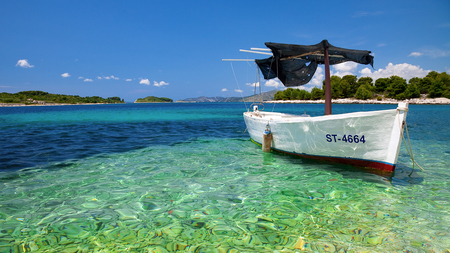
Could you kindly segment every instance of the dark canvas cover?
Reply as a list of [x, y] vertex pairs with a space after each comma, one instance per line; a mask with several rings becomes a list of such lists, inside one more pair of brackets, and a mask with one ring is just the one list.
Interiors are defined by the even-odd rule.
[[329, 61], [330, 65], [351, 61], [366, 65], [369, 64], [373, 67], [373, 56], [370, 55], [371, 52], [366, 50], [360, 50], [346, 49], [333, 46], [326, 40], [314, 45], [303, 45], [272, 43], [265, 43], [266, 46], [272, 50], [273, 56], [267, 59], [255, 60], [263, 74], [265, 79], [271, 79], [277, 77], [287, 87], [304, 85], [309, 82], [314, 75], [318, 64], [325, 64], [324, 53], [325, 49], [328, 49]]

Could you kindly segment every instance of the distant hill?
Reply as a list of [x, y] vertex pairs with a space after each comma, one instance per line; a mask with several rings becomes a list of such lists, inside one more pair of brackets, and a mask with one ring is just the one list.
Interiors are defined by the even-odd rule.
[[265, 92], [260, 95], [256, 95], [244, 97], [245, 98], [239, 97], [209, 97], [203, 96], [196, 98], [189, 98], [182, 100], [181, 100], [175, 101], [179, 103], [200, 102], [198, 103], [205, 102], [248, 102], [259, 101], [261, 100], [260, 96], [262, 96], [262, 100], [264, 101], [273, 100], [274, 96], [274, 94], [279, 90], [273, 90], [271, 91]]
[[163, 97], [148, 96], [148, 97], [143, 98], [139, 98], [134, 102], [137, 103], [152, 103], [169, 102], [169, 103], [173, 102], [173, 100], [169, 98]]

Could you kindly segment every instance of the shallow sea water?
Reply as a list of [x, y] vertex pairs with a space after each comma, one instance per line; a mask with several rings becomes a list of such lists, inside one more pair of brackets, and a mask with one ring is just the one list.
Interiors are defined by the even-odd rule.
[[[403, 144], [396, 171], [392, 176], [375, 175], [350, 166], [325, 163], [274, 153], [265, 153], [249, 140], [242, 117], [246, 105], [237, 103], [213, 104], [142, 104], [0, 108], [0, 252], [301, 252], [450, 252], [450, 186], [448, 182], [450, 178], [450, 106], [410, 105], [407, 122], [415, 159], [425, 170], [414, 167]], [[275, 110], [291, 113], [318, 115], [323, 113], [323, 105], [275, 105]], [[334, 105], [333, 113], [396, 108], [396, 105]], [[273, 105], [266, 105], [266, 110], [272, 110]]]

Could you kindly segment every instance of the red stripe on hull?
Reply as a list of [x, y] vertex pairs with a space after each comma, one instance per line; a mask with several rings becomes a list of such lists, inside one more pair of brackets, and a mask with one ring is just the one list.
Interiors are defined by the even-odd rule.
[[297, 156], [304, 158], [325, 161], [335, 163], [347, 164], [359, 167], [362, 167], [370, 169], [374, 169], [377, 171], [389, 172], [393, 172], [395, 169], [395, 165], [388, 164], [374, 161], [360, 160], [356, 159], [344, 158], [333, 157], [315, 156], [303, 154], [293, 153], [273, 149], [274, 151]]
[[[305, 154], [293, 153], [272, 148], [273, 151], [283, 153], [285, 154], [298, 156], [304, 158], [330, 162], [335, 163], [346, 164], [350, 165], [364, 168], [376, 174], [380, 173], [383, 174], [389, 174], [395, 171], [395, 165], [380, 162], [365, 160], [354, 159], [348, 158], [328, 157], [322, 156], [307, 155]], [[251, 139], [252, 142], [260, 146], [261, 144]]]

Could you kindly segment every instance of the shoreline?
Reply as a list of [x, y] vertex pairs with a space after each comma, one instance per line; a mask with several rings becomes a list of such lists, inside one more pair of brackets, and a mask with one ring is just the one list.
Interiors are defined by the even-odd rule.
[[[450, 99], [441, 97], [439, 98], [419, 98], [402, 100], [388, 99], [379, 100], [373, 99], [368, 100], [348, 99], [349, 98], [341, 99], [332, 99], [332, 104], [397, 104], [401, 102], [407, 102], [410, 104], [436, 105], [450, 105]], [[262, 103], [287, 103], [308, 104], [325, 104], [325, 100], [273, 100], [271, 101], [265, 101]]]
[[114, 104], [126, 104], [124, 103], [79, 103], [75, 104], [61, 103], [54, 103], [36, 104], [29, 104], [19, 103], [15, 104], [5, 103], [0, 103], [0, 107], [17, 107], [36, 106], [57, 106], [76, 105], [95, 105]]
[[[363, 100], [344, 98], [346, 99], [332, 99], [332, 104], [397, 104], [401, 102], [408, 102], [409, 104], [430, 105], [450, 105], [450, 99], [441, 97], [439, 98], [418, 98], [402, 100], [388, 99], [379, 100], [373, 99]], [[15, 107], [38, 106], [54, 106], [77, 105], [93, 105], [116, 104], [127, 104], [125, 103], [79, 103], [75, 104], [61, 103], [30, 104], [20, 104], [0, 103], [0, 107]], [[325, 104], [325, 100], [269, 100], [267, 101], [263, 101], [263, 103], [269, 103], [292, 104]], [[173, 102], [133, 102], [136, 103], [182, 103], [178, 101]], [[186, 103], [196, 103], [195, 101], [183, 102]]]

